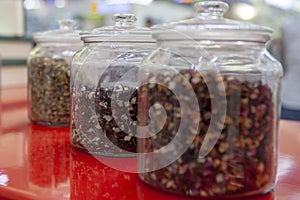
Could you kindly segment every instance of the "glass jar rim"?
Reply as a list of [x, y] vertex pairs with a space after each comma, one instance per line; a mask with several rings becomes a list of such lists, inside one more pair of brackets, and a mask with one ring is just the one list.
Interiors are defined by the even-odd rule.
[[255, 24], [228, 19], [224, 18], [223, 16], [229, 7], [227, 3], [220, 1], [213, 1], [205, 0], [195, 4], [196, 12], [196, 17], [191, 19], [183, 20], [175, 22], [158, 25], [152, 27], [153, 34], [153, 38], [159, 41], [164, 40], [214, 40], [237, 41], [242, 41], [261, 42], [266, 43], [269, 39], [270, 41], [273, 31], [271, 28]]
[[76, 23], [74, 20], [70, 19], [63, 19], [65, 20], [60, 20], [58, 21], [59, 25], [59, 29], [51, 30], [43, 32], [36, 32], [33, 36], [34, 41], [39, 42], [51, 42], [56, 43], [54, 42], [73, 43], [82, 43], [82, 41], [80, 39], [80, 34], [79, 36], [80, 30], [75, 30], [75, 28], [74, 28]]
[[152, 32], [150, 28], [142, 27], [135, 26], [137, 19], [134, 14], [128, 13], [116, 13], [113, 17], [115, 24], [112, 26], [108, 26], [104, 27], [96, 28], [90, 31], [84, 31], [80, 33], [81, 40], [85, 42], [124, 42], [129, 41], [151, 43], [155, 43], [155, 41], [152, 37]]

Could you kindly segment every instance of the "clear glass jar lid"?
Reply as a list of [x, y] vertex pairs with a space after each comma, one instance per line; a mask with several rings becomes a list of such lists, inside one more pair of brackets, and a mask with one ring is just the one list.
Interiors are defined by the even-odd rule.
[[269, 40], [273, 31], [272, 29], [267, 27], [249, 23], [234, 20], [226, 19], [223, 16], [229, 7], [227, 3], [220, 1], [215, 1], [205, 0], [195, 4], [196, 11], [196, 17], [191, 19], [165, 24], [155, 26], [152, 28], [153, 34], [153, 38], [157, 40], [184, 40], [188, 39], [201, 40], [214, 40], [235, 41], [239, 40], [244, 41], [265, 42]]
[[80, 39], [80, 34], [79, 36], [80, 31], [74, 28], [76, 23], [75, 21], [70, 19], [65, 19], [67, 20], [60, 20], [58, 21], [59, 25], [59, 29], [42, 32], [38, 32], [33, 35], [33, 39], [37, 42], [55, 42], [72, 43], [70, 42], [82, 43], [82, 41]]
[[139, 27], [135, 26], [135, 21], [136, 23], [137, 19], [134, 14], [126, 13], [122, 13], [124, 14], [115, 14], [113, 17], [115, 24], [114, 26], [110, 26], [93, 29], [92, 31], [85, 31], [80, 33], [81, 37], [81, 39], [85, 42], [102, 42], [106, 41], [113, 42], [129, 42], [131, 41], [140, 42], [155, 43], [155, 41], [152, 37], [152, 34], [151, 29], [143, 27]]

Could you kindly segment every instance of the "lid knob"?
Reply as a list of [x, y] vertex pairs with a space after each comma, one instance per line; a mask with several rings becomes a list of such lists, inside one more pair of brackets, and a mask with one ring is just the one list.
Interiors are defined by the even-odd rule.
[[70, 19], [63, 19], [65, 20], [60, 20], [58, 21], [59, 25], [59, 29], [62, 30], [74, 30], [74, 29], [76, 22], [74, 20]]
[[125, 14], [115, 14], [113, 17], [114, 22], [115, 20], [115, 26], [120, 27], [126, 27], [133, 26], [134, 24], [137, 20], [136, 16], [133, 14], [127, 13], [123, 13]]
[[206, 0], [195, 4], [195, 7], [197, 11], [198, 17], [205, 18], [222, 18], [225, 13], [229, 8], [228, 4], [224, 2], [220, 1], [214, 1]]

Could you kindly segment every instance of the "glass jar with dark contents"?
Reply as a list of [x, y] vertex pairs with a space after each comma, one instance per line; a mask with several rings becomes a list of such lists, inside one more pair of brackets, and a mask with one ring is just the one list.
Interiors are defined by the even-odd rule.
[[136, 18], [133, 14], [116, 14], [113, 18], [115, 22], [114, 26], [103, 27], [81, 33], [81, 38], [85, 44], [84, 48], [79, 51], [74, 57], [72, 62], [71, 79], [71, 143], [74, 148], [93, 154], [117, 157], [131, 157], [135, 156], [137, 143], [136, 142], [137, 112], [137, 81], [138, 65], [149, 52], [153, 50], [156, 44], [152, 38], [150, 29], [135, 26]]
[[60, 29], [35, 33], [33, 37], [36, 45], [31, 51], [27, 59], [28, 73], [28, 87], [29, 109], [29, 119], [33, 122], [45, 125], [56, 126], [68, 126], [70, 122], [70, 63], [73, 56], [77, 51], [83, 47], [83, 43], [80, 39], [78, 30], [74, 30], [75, 21], [71, 20], [61, 20], [59, 23]]
[[262, 26], [224, 19], [223, 14], [229, 8], [226, 3], [219, 1], [203, 1], [196, 4], [197, 14], [195, 18], [153, 27], [153, 36], [159, 43], [160, 47], [148, 56], [140, 69], [140, 81], [142, 85], [139, 90], [138, 109], [139, 123], [145, 126], [138, 129], [138, 135], [144, 136], [138, 138], [138, 155], [139, 177], [144, 183], [162, 191], [182, 196], [213, 199], [217, 198], [221, 199], [266, 193], [274, 188], [277, 167], [278, 141], [278, 125], [282, 71], [281, 64], [272, 57], [266, 49], [266, 44], [271, 38], [272, 29]]

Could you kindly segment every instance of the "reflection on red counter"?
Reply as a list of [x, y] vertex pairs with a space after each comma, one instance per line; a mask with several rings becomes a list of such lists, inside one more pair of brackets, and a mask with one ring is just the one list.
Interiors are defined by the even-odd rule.
[[59, 187], [59, 185], [64, 183], [68, 181], [69, 173], [69, 165], [70, 161], [69, 158], [70, 146], [68, 141], [69, 139], [68, 135], [65, 134], [68, 128], [63, 128], [47, 127], [30, 123], [29, 126], [29, 151], [28, 149], [29, 157], [29, 179], [32, 184], [39, 187]]
[[[71, 164], [72, 168], [71, 173], [71, 199], [82, 200], [88, 199], [91, 200], [107, 199], [112, 200], [138, 200], [137, 196], [136, 185], [137, 179], [136, 174], [132, 173], [123, 172], [112, 168], [104, 164], [100, 161], [100, 157], [97, 157], [72, 149], [71, 153], [72, 157], [72, 161]], [[121, 158], [114, 158], [116, 163], [117, 162], [123, 163], [125, 167], [128, 163]], [[134, 161], [129, 159], [129, 162]]]
[[[70, 128], [64, 127], [48, 127], [31, 123], [29, 123], [28, 142], [28, 163], [29, 185], [30, 188], [38, 193], [41, 199], [43, 194], [50, 195], [53, 191], [57, 191], [57, 197], [62, 197], [65, 195], [63, 193], [65, 189], [69, 189], [70, 155], [69, 134], [67, 134]], [[41, 191], [41, 187], [43, 190], [42, 194], [38, 192]]]

